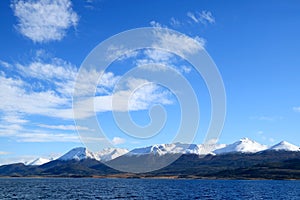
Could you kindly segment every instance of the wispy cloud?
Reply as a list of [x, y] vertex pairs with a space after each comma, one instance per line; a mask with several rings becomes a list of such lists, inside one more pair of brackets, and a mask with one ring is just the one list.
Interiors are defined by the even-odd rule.
[[9, 112], [2, 115], [4, 116], [1, 119], [1, 121], [3, 121], [7, 123], [16, 124], [23, 124], [28, 122], [28, 120], [24, 119], [22, 115], [19, 113], [14, 113], [16, 112], [10, 113]]
[[183, 73], [187, 74], [191, 71], [191, 67], [185, 65], [179, 64], [178, 65], [178, 60], [175, 55], [171, 53], [155, 49], [148, 49], [143, 51], [144, 58], [143, 56], [143, 58], [136, 59], [135, 63], [137, 67], [143, 66], [147, 65], [147, 69], [149, 70], [156, 71], [164, 71], [168, 70], [168, 67], [172, 67], [173, 69], [178, 71], [179, 73]]
[[274, 143], [276, 140], [272, 137], [271, 137], [263, 131], [261, 130], [259, 131], [255, 134], [259, 135], [259, 136], [262, 140], [267, 141], [271, 143]]
[[293, 107], [293, 111], [298, 112], [300, 112], [300, 107]]
[[[35, 125], [39, 122], [39, 118], [44, 119], [48, 117], [52, 117], [60, 119], [73, 119], [72, 106], [72, 92], [74, 83], [77, 73], [77, 68], [69, 63], [57, 58], [52, 58], [46, 62], [43, 58], [43, 55], [41, 54], [27, 64], [19, 63], [8, 64], [9, 67], [0, 68], [0, 98], [1, 96], [0, 111], [1, 115], [0, 120], [0, 137], [8, 137], [20, 142], [49, 142], [58, 141], [80, 142], [75, 132], [71, 133], [57, 133], [57, 131], [48, 131], [49, 129], [53, 130], [54, 128], [62, 130], [70, 129], [75, 127], [67, 125], [54, 127], [48, 126], [44, 126], [42, 131], [41, 126]], [[34, 116], [40, 116], [33, 121], [30, 119]]]
[[23, 130], [23, 126], [16, 124], [1, 124], [0, 127], [0, 137], [12, 137], [16, 135]]
[[158, 22], [153, 20], [153, 21], [150, 22], [150, 25], [153, 27], [160, 28], [165, 27], [163, 25]]
[[72, 10], [72, 4], [70, 0], [31, 0], [27, 1], [21, 0], [14, 0], [11, 5], [15, 15], [18, 19], [17, 29], [20, 33], [29, 38], [35, 42], [47, 42], [53, 40], [61, 40], [65, 36], [67, 29], [71, 27], [71, 26], [76, 27], [79, 18], [77, 14]]
[[24, 126], [15, 124], [7, 124], [5, 125], [1, 124], [0, 127], [0, 137], [8, 137], [18, 142], [71, 142], [80, 143], [79, 137], [75, 131], [68, 133], [62, 132], [64, 133], [56, 132], [51, 132], [47, 130], [42, 130], [34, 127], [28, 128], [24, 128]]
[[204, 25], [209, 23], [210, 24], [211, 24], [215, 23], [215, 19], [214, 17], [210, 11], [204, 11], [206, 10], [199, 12], [188, 12], [187, 15], [193, 22], [198, 24], [199, 23], [205, 24]]
[[0, 155], [5, 155], [12, 154], [10, 152], [0, 151]]
[[[153, 45], [153, 49], [148, 49], [143, 52], [145, 57], [136, 59], [136, 65], [139, 66], [149, 65], [148, 69], [155, 70], [165, 71], [169, 66], [176, 70], [180, 73], [184, 73], [186, 74], [191, 71], [191, 67], [186, 65], [178, 64], [178, 59], [173, 53], [157, 50], [161, 48], [172, 49], [181, 57], [188, 54], [193, 54], [200, 50], [204, 49], [206, 42], [204, 38], [197, 36], [192, 38], [185, 35], [181, 35], [175, 34], [171, 32], [166, 29], [162, 29], [162, 31], [158, 30], [155, 34], [157, 38]], [[172, 17], [170, 21], [171, 26], [179, 26], [185, 24]], [[151, 21], [150, 25], [156, 28], [169, 28], [155, 21]]]
[[[131, 77], [123, 81], [125, 82], [120, 84], [114, 93], [107, 95], [102, 95], [96, 96], [92, 99], [88, 98], [82, 101], [75, 102], [76, 112], [78, 118], [86, 118], [94, 115], [94, 112], [100, 112], [117, 111], [121, 112], [146, 110], [150, 108], [154, 104], [166, 105], [170, 105], [174, 102], [169, 91], [164, 89], [160, 86], [150, 82], [145, 79], [140, 79]], [[90, 103], [94, 103], [94, 109], [92, 112], [89, 108]]]
[[211, 12], [209, 11], [202, 11], [200, 15], [202, 20], [206, 21], [211, 24], [214, 23], [215, 23], [215, 19]]
[[[157, 48], [159, 49], [161, 48], [172, 49], [181, 56], [185, 55], [186, 54], [192, 54], [199, 50], [204, 49], [205, 44], [206, 42], [204, 38], [197, 36], [193, 37], [189, 37], [185, 35], [181, 35], [177, 34], [171, 32], [166, 29], [162, 29], [155, 32], [156, 42], [153, 43], [153, 48]], [[161, 24], [160, 23], [155, 21], [151, 21], [150, 24], [152, 27], [159, 28], [168, 28], [168, 27]], [[171, 22], [176, 23], [181, 23], [177, 20], [175, 20], [175, 18], [171, 18]]]
[[0, 104], [0, 112], [3, 111], [3, 120], [12, 123], [26, 123], [26, 115], [37, 115], [60, 118], [63, 119], [73, 119], [72, 104], [72, 98], [74, 85], [78, 70], [77, 67], [68, 62], [56, 57], [50, 56], [42, 52], [37, 52], [36, 56], [26, 63], [9, 63], [10, 67], [8, 68], [0, 68], [0, 96], [2, 100]]
[[176, 18], [172, 17], [170, 20], [170, 25], [174, 27], [178, 27], [182, 25], [182, 23], [178, 20]]
[[275, 141], [275, 139], [273, 138], [269, 138], [269, 142], [274, 143]]
[[204, 49], [205, 44], [205, 40], [202, 38], [198, 37], [192, 38], [185, 35], [180, 35], [172, 33], [168, 31], [157, 31], [156, 34], [157, 39], [153, 45], [154, 48], [160, 48], [173, 49], [179, 56], [186, 57], [183, 55], [189, 54], [193, 54], [198, 51]]
[[80, 126], [70, 125], [50, 125], [42, 124], [38, 124], [39, 127], [48, 129], [63, 130], [71, 131], [80, 130], [89, 130], [89, 128]]
[[4, 61], [0, 60], [0, 66], [7, 68], [11, 67], [11, 64], [8, 63]]
[[282, 120], [284, 118], [280, 116], [267, 116], [263, 115], [261, 116], [253, 116], [249, 118], [252, 120], [267, 121], [271, 122], [274, 121]]
[[16, 135], [16, 141], [19, 142], [71, 142], [80, 143], [80, 140], [78, 135], [74, 133], [75, 134], [56, 133], [49, 133], [41, 131], [34, 131], [36, 132], [24, 133]]
[[[38, 115], [66, 119], [73, 119], [72, 100], [72, 94], [77, 72], [77, 68], [66, 62], [58, 59], [55, 59], [48, 64], [40, 60], [27, 64], [29, 65], [16, 64], [16, 69], [12, 77], [10, 73], [0, 72], [0, 95], [2, 99], [0, 106], [0, 110], [4, 113], [19, 113], [23, 115]], [[128, 108], [134, 110], [145, 109], [154, 102], [159, 102], [166, 103], [167, 93], [160, 93], [158, 86], [151, 86], [149, 85], [135, 93], [133, 91], [137, 88], [133, 88], [132, 85], [128, 85], [127, 89], [117, 91], [116, 93], [112, 94], [113, 89], [120, 77], [114, 75], [111, 71], [103, 74], [99, 82], [97, 90], [98, 95], [94, 97], [95, 105], [95, 112], [113, 111], [111, 102], [113, 97], [120, 103], [119, 108], [128, 110]], [[90, 84], [89, 80], [98, 80], [100, 73], [94, 71], [84, 73], [84, 79], [80, 83], [80, 91], [89, 91]], [[26, 122], [26, 120], [13, 116], [6, 116], [4, 119], [11, 122]], [[123, 102], [123, 99], [132, 95], [132, 97], [128, 107], [128, 102]], [[131, 83], [136, 83], [133, 78]], [[148, 96], [148, 99], [142, 98]], [[130, 84], [128, 82], [124, 84]], [[20, 73], [15, 73], [17, 71]], [[121, 103], [126, 103], [126, 105]]]
[[122, 144], [126, 142], [126, 140], [122, 138], [118, 137], [114, 137], [112, 140], [112, 143], [115, 145]]
[[[169, 24], [174, 28], [178, 28], [183, 27], [187, 25], [204, 25], [213, 24], [217, 21], [215, 21], [215, 17], [213, 16], [212, 12], [205, 10], [201, 10], [203, 11], [198, 11], [194, 12], [190, 11], [186, 13], [186, 18], [180, 19], [173, 17], [170, 18]], [[153, 26], [162, 27], [160, 24], [154, 21], [153, 24]]]
[[8, 77], [4, 73], [0, 73], [0, 94], [2, 101], [0, 105], [0, 111], [3, 111], [4, 113], [11, 112], [29, 114], [36, 114], [50, 116], [58, 116], [67, 118], [71, 118], [71, 113], [63, 113], [64, 106], [71, 103], [71, 99], [65, 96], [61, 96], [53, 90], [49, 89], [42, 91], [33, 91], [32, 85], [19, 77], [18, 78]]
[[130, 49], [126, 49], [124, 46], [120, 46], [110, 45], [108, 49], [106, 54], [106, 58], [109, 60], [124, 60], [131, 57], [135, 57], [137, 55], [137, 51], [131, 51]]

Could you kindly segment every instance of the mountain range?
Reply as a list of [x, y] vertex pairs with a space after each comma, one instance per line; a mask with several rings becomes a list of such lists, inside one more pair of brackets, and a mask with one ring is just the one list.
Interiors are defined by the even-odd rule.
[[[57, 159], [60, 160], [73, 160], [94, 159], [98, 161], [106, 162], [126, 154], [127, 156], [136, 155], [144, 155], [149, 154], [160, 155], [160, 156], [168, 154], [182, 154], [211, 155], [218, 155], [230, 153], [255, 153], [263, 151], [300, 151], [299, 147], [288, 142], [283, 141], [270, 147], [266, 145], [261, 144], [255, 141], [248, 138], [243, 138], [229, 145], [223, 144], [218, 144], [212, 147], [208, 148], [201, 144], [185, 144], [181, 143], [165, 144], [156, 144], [151, 146], [140, 148], [136, 148], [130, 151], [126, 149], [118, 148], [110, 148], [104, 149], [99, 152], [92, 152], [84, 147], [78, 147], [71, 150]], [[52, 158], [38, 158], [25, 164], [29, 165], [42, 165], [55, 159]], [[209, 149], [210, 151], [205, 150]]]
[[[57, 159], [48, 160], [41, 158], [25, 163], [19, 163], [0, 166], [0, 176], [29, 177], [35, 176], [50, 177], [124, 177], [128, 178], [163, 177], [192, 178], [223, 178], [246, 179], [300, 179], [300, 151], [299, 147], [284, 141], [270, 147], [266, 146], [247, 138], [243, 138], [238, 141], [228, 145], [222, 144], [213, 146], [208, 146], [201, 144], [192, 144], [190, 145], [181, 143], [167, 144], [158, 144], [146, 147], [134, 149], [130, 151], [126, 149], [116, 148], [105, 149], [99, 152], [91, 152], [87, 149], [83, 147], [78, 147], [71, 150]], [[158, 170], [148, 172], [134, 173], [128, 173], [133, 166], [138, 169], [139, 167], [144, 169], [158, 163], [165, 163], [178, 155], [177, 160], [169, 165]], [[111, 168], [115, 163], [122, 167], [121, 171]]]

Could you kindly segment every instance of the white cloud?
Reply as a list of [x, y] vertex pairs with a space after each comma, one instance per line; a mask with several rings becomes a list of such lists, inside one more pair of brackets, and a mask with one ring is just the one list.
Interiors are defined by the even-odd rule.
[[182, 66], [181, 68], [182, 72], [187, 74], [191, 72], [192, 68], [191, 70], [191, 67], [186, 66]]
[[257, 134], [261, 135], [265, 133], [263, 131], [259, 131], [258, 130]]
[[[15, 63], [10, 65], [9, 69], [5, 68], [0, 68], [0, 96], [1, 100], [0, 105], [1, 120], [0, 127], [0, 137], [8, 137], [19, 142], [80, 142], [75, 130], [75, 125], [53, 125], [43, 124], [35, 117], [33, 122], [31, 118], [36, 115], [44, 119], [48, 117], [59, 119], [63, 119], [70, 120], [74, 119], [72, 105], [72, 92], [77, 74], [77, 68], [69, 63], [57, 58], [52, 58], [46, 62], [43, 58], [37, 57], [27, 64]], [[80, 87], [82, 89], [88, 88], [91, 80], [98, 80], [99, 74], [103, 75], [97, 87], [98, 92], [91, 102], [95, 101], [95, 109], [92, 114], [95, 112], [102, 112], [115, 110], [122, 111], [134, 110], [134, 111], [147, 109], [153, 104], [172, 104], [168, 91], [161, 91], [160, 87], [150, 83], [146, 80], [138, 79], [132, 77], [126, 81], [124, 87], [122, 87], [113, 94], [113, 90], [120, 77], [115, 75], [111, 72], [101, 72], [91, 71], [84, 74], [85, 79]], [[112, 103], [113, 98], [117, 101], [117, 106], [113, 108]], [[56, 130], [67, 131], [74, 131], [71, 133], [59, 132]], [[88, 117], [91, 113], [86, 113], [80, 117]], [[87, 130], [87, 127], [77, 127], [81, 130]], [[81, 102], [84, 109], [87, 105]], [[26, 127], [30, 123], [30, 128]], [[101, 96], [98, 91], [102, 92]], [[103, 95], [104, 89], [106, 93]]]
[[[75, 97], [76, 96], [82, 96], [87, 95], [89, 96], [95, 93], [102, 96], [105, 95], [111, 95], [113, 91], [113, 88], [120, 78], [120, 76], [116, 76], [114, 73], [110, 72], [106, 72], [104, 73], [103, 71], [99, 72], [94, 69], [87, 70], [85, 69], [81, 69], [79, 73], [76, 82], [77, 80], [75, 92], [76, 91]], [[98, 83], [96, 88], [95, 83]]]
[[27, 129], [22, 126], [23, 125], [13, 124], [1, 124], [0, 127], [0, 137], [8, 137], [13, 139], [18, 142], [73, 142], [80, 143], [79, 137], [75, 132], [75, 131], [71, 133], [63, 133], [49, 132], [46, 130], [42, 130], [33, 128]]
[[[20, 63], [12, 64], [8, 70], [0, 67], [0, 96], [1, 100], [0, 105], [1, 120], [0, 135], [4, 137], [10, 136], [15, 137], [21, 137], [17, 133], [23, 133], [22, 141], [30, 141], [34, 140], [34, 136], [29, 138], [31, 136], [30, 131], [23, 130], [22, 124], [29, 123], [37, 128], [64, 130], [74, 130], [76, 127], [69, 125], [50, 125], [40, 124], [38, 120], [30, 121], [30, 118], [35, 115], [42, 117], [49, 117], [59, 119], [70, 120], [74, 119], [72, 104], [73, 89], [77, 75], [77, 68], [71, 64], [58, 58], [52, 58], [46, 62], [42, 57], [37, 57], [27, 64]], [[139, 81], [134, 78], [128, 80], [125, 84], [125, 88], [120, 89], [113, 94], [113, 90], [120, 78], [111, 72], [97, 72], [95, 70], [90, 72], [84, 71], [79, 85], [80, 91], [87, 92], [91, 92], [91, 83], [98, 80], [99, 75], [102, 73], [102, 78], [98, 82], [96, 95], [92, 101], [84, 102], [78, 102], [82, 105], [83, 111], [81, 117], [87, 117], [96, 112], [101, 112], [117, 110], [119, 111], [140, 110], [148, 109], [153, 103], [167, 105], [173, 103], [167, 91], [162, 92], [160, 87], [149, 84], [137, 90], [136, 87], [140, 87], [139, 84], [144, 84], [149, 82], [147, 80]], [[95, 110], [86, 112], [84, 110], [87, 104], [93, 103], [95, 101]], [[117, 106], [112, 106], [113, 97], [117, 101]], [[80, 130], [86, 130], [86, 127], [79, 127]], [[24, 138], [26, 132], [28, 137]], [[54, 134], [50, 136], [56, 137]]]
[[[132, 78], [127, 81], [127, 89], [116, 91], [113, 95], [101, 96], [96, 96], [94, 99], [94, 106], [96, 112], [117, 111], [122, 111], [120, 112], [129, 111], [133, 111], [144, 110], [149, 109], [151, 105], [156, 104], [169, 105], [173, 103], [172, 99], [171, 99], [169, 91], [162, 90], [160, 86], [156, 85], [157, 84], [150, 83], [146, 80]], [[89, 102], [87, 101], [80, 106], [84, 108]]]
[[148, 49], [144, 51], [144, 53], [147, 57], [148, 58], [154, 61], [155, 62], [168, 62], [173, 61], [170, 59], [174, 58], [174, 55], [168, 52], [152, 49]]
[[31, 133], [23, 133], [16, 135], [16, 141], [19, 142], [69, 142], [80, 143], [79, 135], [73, 134], [58, 133], [56, 134], [39, 131], [35, 131], [34, 133], [30, 132]]
[[187, 15], [192, 21], [198, 24], [198, 23], [207, 24], [207, 23], [211, 24], [215, 23], [215, 19], [211, 12], [209, 11], [204, 11], [206, 10], [199, 12], [188, 12]]
[[150, 24], [152, 27], [161, 28], [163, 27], [161, 24], [156, 21], [154, 21], [154, 20], [150, 22]]
[[[173, 102], [171, 98], [171, 93], [168, 91], [163, 89], [159, 86], [153, 83], [146, 83], [143, 85], [141, 84], [134, 85], [130, 91], [133, 91], [133, 87], [134, 89], [135, 87], [134, 92], [131, 92], [129, 100], [129, 109], [132, 110], [144, 110], [149, 109], [151, 105], [156, 104], [167, 105], [171, 105]], [[136, 86], [141, 86], [142, 85], [142, 87], [138, 87]], [[133, 83], [132, 81], [131, 84]]]
[[113, 88], [119, 80], [120, 78], [120, 76], [116, 76], [111, 72], [106, 72], [108, 73], [104, 73], [101, 78], [98, 82], [98, 86], [96, 92], [99, 94], [111, 94]]
[[71, 125], [53, 125], [39, 124], [38, 126], [42, 128], [52, 129], [59, 130], [75, 131], [78, 130], [90, 130], [88, 129], [90, 128], [86, 127]]
[[155, 35], [157, 38], [156, 42], [153, 44], [153, 48], [164, 49], [168, 49], [172, 50], [172, 52], [176, 53], [182, 57], [186, 57], [183, 55], [189, 54], [193, 54], [200, 50], [204, 49], [205, 44], [205, 40], [201, 38], [197, 37], [193, 39], [185, 35], [179, 35], [166, 30], [162, 31], [156, 31]]
[[196, 17], [194, 13], [190, 12], [188, 12], [187, 15], [190, 19], [191, 18], [194, 22], [198, 23], [199, 21], [197, 17]]
[[18, 19], [17, 29], [21, 32], [20, 33], [29, 38], [35, 42], [47, 42], [53, 40], [61, 40], [65, 36], [67, 29], [72, 26], [76, 27], [79, 18], [77, 14], [72, 10], [72, 4], [70, 0], [31, 0], [27, 1], [21, 0], [16, 0], [12, 2], [11, 6], [14, 12], [14, 14]]
[[32, 114], [69, 119], [73, 119], [72, 106], [72, 98], [73, 88], [77, 72], [77, 68], [69, 63], [57, 58], [53, 58], [46, 62], [40, 57], [36, 57], [28, 64], [22, 64], [18, 63], [14, 64], [10, 64], [10, 68], [0, 70], [0, 96], [2, 100], [0, 104], [0, 109], [4, 114], [3, 120], [10, 123], [24, 123], [27, 121], [19, 117], [26, 117], [26, 115], [34, 115]]
[[4, 61], [0, 60], [0, 65], [6, 68], [10, 68], [11, 66], [12, 65]]
[[122, 138], [118, 137], [114, 137], [112, 140], [112, 143], [115, 145], [122, 144], [126, 142], [126, 140]]
[[[96, 89], [94, 83], [98, 81], [99, 76], [95, 69], [89, 71], [85, 70], [81, 70], [77, 80], [76, 87], [75, 101], [73, 102], [76, 114], [75, 118], [85, 118], [94, 115], [94, 112], [121, 111], [135, 111], [148, 109], [153, 104], [170, 104], [171, 100], [168, 92], [162, 92], [161, 87], [152, 85], [146, 85], [150, 82], [145, 79], [139, 79], [131, 76], [127, 78], [123, 79], [121, 83], [119, 81], [122, 76], [117, 76], [110, 72], [104, 73], [98, 83], [97, 91], [95, 96], [92, 95]], [[94, 103], [94, 111], [90, 105]]]
[[27, 66], [21, 65], [22, 64], [17, 64], [17, 66], [20, 71], [24, 76], [40, 79], [52, 81], [59, 80], [67, 80], [71, 79], [73, 80], [76, 76], [77, 71], [76, 67], [67, 62], [57, 58], [54, 58], [50, 63], [46, 63], [38, 59], [32, 62]]
[[284, 118], [280, 116], [267, 116], [261, 115], [263, 116], [258, 116], [250, 117], [251, 120], [267, 121], [271, 122], [281, 120]]
[[269, 136], [271, 135], [266, 133], [265, 132], [261, 130], [256, 133], [262, 140], [267, 141], [271, 143], [275, 143], [273, 142], [277, 141], [273, 138]]
[[0, 151], [0, 155], [5, 155], [12, 154], [10, 152]]
[[176, 27], [177, 27], [181, 26], [181, 22], [173, 17], [170, 19], [170, 22], [171, 26]]
[[[51, 62], [46, 62], [39, 58], [36, 58], [30, 63], [26, 65], [16, 64], [17, 69], [21, 75], [25, 78], [32, 78], [37, 79], [36, 83], [38, 88], [42, 88], [46, 86], [43, 85], [47, 85], [51, 86], [53, 83], [55, 90], [63, 96], [71, 96], [73, 92], [74, 82], [76, 78], [77, 74], [77, 68], [73, 65], [61, 59], [55, 58], [50, 61]], [[48, 84], [44, 84], [45, 81]]]
[[[115, 111], [120, 112], [135, 111], [146, 110], [150, 108], [153, 104], [169, 105], [173, 103], [170, 92], [155, 84], [143, 79], [133, 78], [131, 77], [123, 81], [125, 82], [120, 85], [113, 94], [105, 95], [101, 95], [93, 97], [87, 97], [82, 100], [74, 102], [75, 108], [76, 118], [86, 118], [91, 116], [95, 114], [95, 112], [100, 112]], [[94, 104], [94, 108], [95, 109], [91, 108], [91, 104]]]
[[210, 11], [202, 11], [200, 15], [201, 17], [201, 19], [205, 20], [209, 23], [211, 23], [209, 24], [215, 23], [215, 19]]
[[274, 143], [275, 141], [275, 139], [273, 138], [269, 138], [269, 142]]
[[[40, 92], [28, 91], [26, 87], [27, 87], [27, 83], [20, 79], [10, 78], [6, 77], [2, 74], [0, 77], [0, 96], [2, 101], [0, 104], [0, 110], [6, 113], [9, 112], [17, 112], [29, 114], [37, 114], [55, 117], [59, 115], [63, 106], [70, 104], [71, 99], [64, 97], [59, 96], [55, 91], [49, 90]], [[72, 116], [65, 116], [65, 118], [69, 118]]]
[[127, 49], [123, 46], [118, 46], [112, 45], [108, 47], [106, 55], [106, 59], [109, 60], [124, 60], [131, 57], [135, 57], [137, 55], [137, 51], [131, 50], [132, 49]]
[[21, 125], [13, 124], [1, 124], [0, 127], [0, 136], [6, 137], [10, 136], [14, 136], [15, 135], [24, 129], [23, 128]]
[[18, 124], [23, 124], [28, 122], [28, 120], [24, 119], [22, 115], [19, 114], [21, 113], [5, 113], [3, 117], [2, 116], [2, 121], [7, 122], [5, 123]]
[[300, 112], [300, 107], [293, 107], [293, 110], [296, 112]]
[[144, 50], [144, 52], [145, 58], [138, 59], [135, 61], [137, 67], [142, 67], [146, 65], [147, 65], [147, 69], [146, 67], [145, 69], [153, 71], [164, 71], [168, 70], [168, 67], [170, 67], [177, 71], [179, 73], [188, 74], [192, 70], [191, 67], [189, 67], [185, 65], [178, 64], [178, 60], [175, 55], [171, 54], [171, 53], [155, 49], [146, 49], [148, 50]]

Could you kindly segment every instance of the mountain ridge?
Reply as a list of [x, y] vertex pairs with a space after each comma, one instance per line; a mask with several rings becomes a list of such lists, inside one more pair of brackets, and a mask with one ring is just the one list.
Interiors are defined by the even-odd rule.
[[[55, 160], [40, 166], [32, 166], [21, 163], [0, 166], [0, 177], [78, 177], [113, 178], [181, 178], [200, 179], [204, 178], [213, 179], [277, 179], [300, 180], [300, 151], [262, 151], [255, 153], [237, 153], [214, 155], [210, 155], [201, 156], [194, 154], [182, 154], [177, 160], [166, 166], [154, 171], [138, 173], [134, 173], [118, 171], [99, 161], [90, 158], [79, 160]], [[120, 162], [126, 170], [126, 165], [130, 167], [130, 163], [138, 158], [140, 166], [145, 167], [158, 162], [168, 159], [169, 154], [161, 155], [147, 154], [149, 155], [129, 156], [122, 156], [108, 162], [122, 161]]]
[[[145, 147], [137, 148], [130, 151], [126, 149], [120, 148], [106, 148], [99, 152], [90, 152], [87, 148], [83, 147], [77, 147], [72, 149], [55, 160], [73, 160], [94, 159], [98, 161], [106, 162], [117, 158], [123, 155], [131, 156], [134, 155], [143, 155], [152, 154], [162, 156], [168, 154], [185, 154], [208, 155], [216, 155], [232, 153], [255, 153], [265, 151], [300, 151], [299, 147], [288, 142], [282, 141], [270, 147], [266, 146], [248, 138], [241, 138], [241, 139], [231, 144], [218, 144], [214, 146], [209, 148], [202, 144], [186, 144], [182, 143], [164, 144], [157, 144]], [[42, 165], [55, 159], [41, 158], [36, 158], [35, 160], [24, 163], [27, 165]], [[206, 149], [212, 149], [212, 151], [206, 151]]]

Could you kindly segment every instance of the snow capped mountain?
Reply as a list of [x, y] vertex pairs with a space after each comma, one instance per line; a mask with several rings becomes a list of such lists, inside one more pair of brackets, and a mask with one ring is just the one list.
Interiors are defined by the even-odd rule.
[[263, 145], [259, 143], [248, 138], [243, 138], [238, 141], [232, 144], [226, 145], [225, 147], [212, 151], [216, 154], [221, 154], [237, 152], [244, 153], [254, 153], [265, 150], [268, 148], [266, 145]]
[[26, 163], [24, 164], [29, 165], [42, 165], [49, 162], [53, 160], [51, 157], [51, 159], [45, 158], [38, 158], [34, 160]]
[[217, 145], [213, 147], [209, 148], [208, 147], [201, 144], [200, 145], [194, 144], [172, 143], [174, 144], [159, 144], [146, 147], [142, 148], [136, 148], [129, 152], [129, 154], [134, 155], [153, 154], [157, 155], [174, 154], [192, 154], [203, 155], [212, 153], [211, 151], [216, 149], [217, 148], [221, 148], [225, 146], [223, 145]]
[[292, 144], [285, 141], [283, 141], [269, 148], [268, 150], [283, 151], [300, 151], [300, 148], [297, 146]]
[[77, 147], [79, 148], [75, 148], [71, 150], [59, 158], [58, 160], [65, 160], [63, 161], [70, 160], [81, 160], [89, 158], [92, 159], [96, 159], [97, 161], [97, 156], [96, 156], [91, 152], [86, 149], [87, 148], [81, 147]]
[[106, 148], [108, 149], [103, 149], [103, 150], [97, 153], [95, 153], [95, 154], [97, 158], [97, 160], [102, 161], [108, 161], [116, 158], [125, 154], [129, 152], [127, 149], [117, 148]]
[[200, 150], [199, 149], [198, 145], [193, 144], [189, 146], [185, 144], [179, 143], [176, 143], [172, 144], [158, 144], [142, 148], [137, 148], [130, 151], [130, 154], [135, 155], [151, 154], [160, 155], [164, 155], [168, 153], [172, 154], [177, 153], [188, 153], [192, 152], [195, 153]]
[[71, 150], [59, 158], [59, 160], [77, 160], [90, 159], [94, 159], [100, 161], [108, 161], [116, 158], [127, 153], [128, 151], [127, 149], [115, 148], [111, 148], [103, 149], [102, 151], [98, 152], [92, 152], [83, 147], [79, 147]]
[[[213, 146], [209, 146], [201, 144], [185, 144], [181, 143], [165, 144], [157, 144], [150, 146], [141, 148], [137, 148], [130, 151], [126, 149], [118, 148], [110, 148], [104, 149], [99, 152], [92, 152], [83, 147], [74, 148], [59, 158], [57, 160], [65, 160], [63, 161], [72, 160], [94, 159], [96, 160], [105, 162], [116, 158], [125, 154], [129, 156], [136, 155], [154, 154], [159, 156], [167, 154], [190, 154], [205, 155], [209, 154], [216, 155], [239, 152], [240, 153], [254, 153], [267, 150], [282, 151], [300, 151], [299, 147], [289, 143], [285, 141], [283, 141], [269, 148], [265, 145], [259, 143], [248, 138], [243, 138], [238, 141], [234, 143], [228, 145], [224, 144], [218, 144]], [[25, 164], [30, 165], [41, 165], [45, 163], [49, 162], [54, 159], [39, 158]]]

